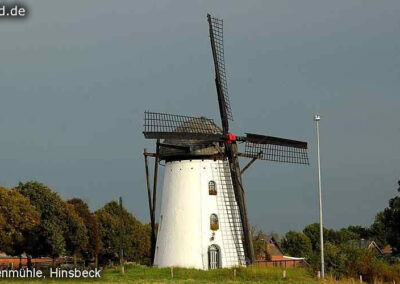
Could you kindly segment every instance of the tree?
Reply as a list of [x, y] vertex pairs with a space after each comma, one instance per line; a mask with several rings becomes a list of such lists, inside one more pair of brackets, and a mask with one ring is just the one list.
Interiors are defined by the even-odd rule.
[[303, 257], [307, 258], [311, 256], [312, 252], [312, 245], [310, 239], [303, 233], [292, 231], [287, 232], [281, 242], [282, 249], [286, 252], [285, 253], [291, 256], [299, 257]]
[[[381, 247], [389, 243], [392, 247], [394, 252], [397, 253], [400, 251], [400, 196], [396, 196], [389, 200], [389, 206], [382, 211], [377, 213], [375, 217], [374, 223], [370, 226], [370, 232], [371, 236], [376, 242]], [[398, 187], [397, 191], [400, 192], [400, 181], [398, 181]]]
[[[379, 223], [383, 223], [376, 226], [379, 227], [384, 226], [384, 230], [386, 227], [387, 233], [387, 240], [397, 253], [400, 249], [400, 196], [396, 196], [389, 200], [389, 206], [383, 210], [383, 214], [378, 213], [377, 218]], [[398, 181], [399, 189], [398, 187], [398, 192], [400, 192], [400, 181]]]
[[89, 208], [86, 202], [81, 199], [77, 198], [72, 199], [67, 202], [72, 205], [77, 213], [82, 219], [87, 230], [88, 238], [88, 244], [86, 248], [87, 254], [83, 251], [81, 252], [86, 259], [93, 258], [95, 259], [95, 264], [97, 268], [98, 264], [98, 256], [102, 247], [101, 236], [101, 231], [100, 224], [98, 218], [96, 214], [90, 212]]
[[[311, 241], [312, 249], [314, 252], [319, 250], [320, 242], [320, 224], [318, 223], [314, 223], [307, 225], [303, 230], [303, 232], [309, 239]], [[336, 237], [335, 232], [324, 227], [323, 228], [324, 240], [329, 241], [335, 242]]]
[[64, 233], [64, 237], [66, 242], [66, 249], [69, 254], [73, 256], [75, 266], [76, 265], [77, 257], [82, 255], [83, 251], [87, 250], [88, 244], [88, 236], [87, 229], [82, 218], [77, 214], [75, 210], [73, 205], [65, 202], [63, 202], [65, 212], [65, 216], [66, 230]]
[[330, 272], [338, 277], [342, 277], [344, 275], [346, 267], [346, 261], [347, 257], [346, 255], [341, 249], [340, 245], [336, 245], [330, 242], [326, 242], [324, 245], [324, 257], [326, 270]]
[[317, 250], [317, 247], [320, 241], [320, 228], [319, 223], [313, 223], [307, 226], [303, 229], [303, 233], [308, 237], [310, 241], [312, 246], [312, 250], [315, 251]]
[[0, 213], [0, 247], [6, 248], [11, 246], [10, 244], [10, 240], [8, 236], [7, 237], [6, 228], [6, 221], [4, 217]]
[[327, 230], [328, 232], [327, 241], [333, 243], [331, 244], [340, 245], [346, 243], [353, 240], [359, 240], [359, 235], [350, 230], [346, 229], [347, 228], [343, 228], [337, 231], [333, 230]]
[[370, 239], [372, 234], [370, 229], [358, 225], [356, 226], [350, 226], [346, 229], [352, 232], [358, 236], [357, 238], [360, 239]]
[[124, 251], [124, 256], [129, 259], [143, 263], [150, 263], [150, 230], [139, 221], [130, 213], [123, 208], [122, 211], [122, 217], [123, 223], [121, 223], [120, 215], [121, 213], [119, 204], [117, 202], [113, 201], [108, 203], [102, 208], [96, 211], [100, 224], [102, 240], [102, 248], [101, 255], [103, 259], [110, 259], [115, 260], [119, 259], [119, 252], [121, 247], [120, 240], [120, 234], [122, 229], [123, 239], [122, 247]]
[[383, 247], [387, 244], [388, 244], [388, 241], [390, 226], [387, 227], [388, 224], [386, 224], [387, 222], [385, 214], [385, 212], [378, 212], [375, 217], [374, 223], [371, 226], [369, 230], [370, 231], [370, 235], [369, 237], [374, 240], [377, 244], [378, 246]]
[[35, 241], [31, 243], [32, 254], [38, 256], [51, 256], [54, 262], [56, 258], [65, 253], [65, 239], [64, 239], [62, 226], [60, 226], [54, 219], [50, 218], [41, 220], [40, 228], [31, 240]]
[[256, 256], [256, 259], [270, 260], [270, 256], [268, 254], [266, 244], [266, 234], [261, 230], [257, 230], [257, 228], [256, 227], [252, 227], [253, 244], [255, 256]]
[[39, 222], [39, 212], [31, 204], [28, 198], [25, 197], [16, 191], [10, 190], [0, 186], [0, 248], [6, 253], [12, 255], [21, 255], [27, 248], [27, 241], [28, 233], [35, 228], [36, 228]]
[[[333, 245], [340, 245], [351, 240], [355, 240], [359, 239], [359, 235], [352, 230], [343, 228], [338, 231], [332, 229], [328, 229], [324, 227], [323, 230], [324, 238], [325, 242], [329, 242]], [[312, 249], [314, 252], [318, 252], [320, 248], [320, 227], [319, 223], [313, 223], [303, 228], [303, 232], [310, 240], [312, 245]]]
[[60, 255], [64, 254], [66, 246], [64, 234], [67, 230], [65, 221], [66, 217], [66, 212], [64, 203], [59, 196], [44, 184], [34, 181], [24, 183], [20, 182], [18, 186], [14, 189], [29, 199], [31, 203], [40, 213], [40, 223], [38, 227], [35, 231], [30, 232], [29, 241], [30, 243], [28, 253], [34, 256], [50, 256], [54, 259]]

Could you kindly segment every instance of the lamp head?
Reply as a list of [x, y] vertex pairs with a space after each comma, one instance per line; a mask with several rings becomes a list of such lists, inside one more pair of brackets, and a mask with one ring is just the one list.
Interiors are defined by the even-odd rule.
[[314, 121], [320, 121], [321, 117], [320, 119], [320, 115], [316, 114], [314, 116]]

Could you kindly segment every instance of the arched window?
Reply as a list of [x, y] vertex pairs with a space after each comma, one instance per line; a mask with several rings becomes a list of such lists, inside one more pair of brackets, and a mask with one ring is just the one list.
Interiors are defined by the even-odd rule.
[[216, 214], [211, 214], [210, 219], [210, 229], [214, 231], [218, 230], [219, 228], [218, 218]]
[[209, 191], [209, 195], [217, 195], [216, 184], [214, 181], [209, 181], [208, 185]]
[[219, 247], [215, 245], [211, 245], [208, 249], [208, 255], [209, 269], [216, 269], [221, 267], [220, 255], [220, 251]]

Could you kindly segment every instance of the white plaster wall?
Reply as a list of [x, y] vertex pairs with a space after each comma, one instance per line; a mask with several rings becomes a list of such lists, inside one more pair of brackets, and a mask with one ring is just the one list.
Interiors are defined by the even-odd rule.
[[[228, 212], [221, 206], [224, 199], [220, 190], [222, 182], [219, 175], [218, 167], [222, 161], [204, 160], [186, 160], [166, 163], [158, 233], [154, 264], [160, 267], [168, 267], [172, 266], [208, 269], [208, 247], [213, 244], [220, 246], [222, 266], [227, 267], [238, 265], [238, 260], [234, 253], [233, 233], [226, 220]], [[220, 222], [219, 230], [213, 232], [210, 228], [210, 217], [213, 213], [217, 214]], [[217, 196], [209, 195], [208, 184], [209, 180], [215, 180], [217, 187]], [[243, 249], [243, 243], [239, 244]]]
[[[230, 207], [226, 202], [228, 193], [234, 201], [234, 194], [230, 175], [228, 162], [226, 161], [216, 160], [218, 161], [207, 161], [207, 166], [202, 172], [202, 187], [207, 189], [203, 196], [204, 203], [207, 203], [207, 207], [203, 211], [203, 234], [209, 236], [203, 239], [203, 251], [205, 251], [206, 260], [206, 264], [208, 264], [208, 247], [213, 244], [217, 245], [221, 250], [221, 257], [222, 267], [230, 267], [240, 265], [238, 254], [242, 256], [244, 262], [244, 251], [243, 247], [242, 236], [237, 237], [231, 217], [234, 214], [236, 218], [240, 219], [238, 206], [235, 201]], [[218, 216], [219, 222], [219, 230], [215, 231], [213, 236], [213, 231], [210, 230], [210, 215], [215, 212]], [[213, 179], [216, 183], [217, 195], [208, 195], [208, 182]], [[237, 225], [242, 235], [242, 227], [240, 222]], [[238, 238], [239, 243], [235, 245], [234, 238]], [[229, 182], [225, 182], [226, 178], [228, 178]]]

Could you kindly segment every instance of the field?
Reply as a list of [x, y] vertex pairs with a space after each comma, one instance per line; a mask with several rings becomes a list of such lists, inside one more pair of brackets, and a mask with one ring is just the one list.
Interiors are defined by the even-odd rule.
[[[34, 280], [28, 279], [22, 280], [0, 279], [0, 283], [42, 283], [135, 283], [318, 283], [317, 279], [312, 277], [306, 269], [286, 269], [286, 278], [283, 278], [283, 270], [279, 268], [269, 267], [270, 268], [260, 267], [255, 267], [231, 269], [221, 269], [208, 271], [204, 271], [192, 269], [174, 268], [172, 277], [171, 273], [171, 269], [163, 269], [144, 267], [139, 266], [127, 265], [124, 275], [121, 275], [120, 269], [117, 268], [104, 270], [100, 279], [84, 280], [86, 279], [38, 279]], [[326, 279], [325, 283], [332, 282]]]

